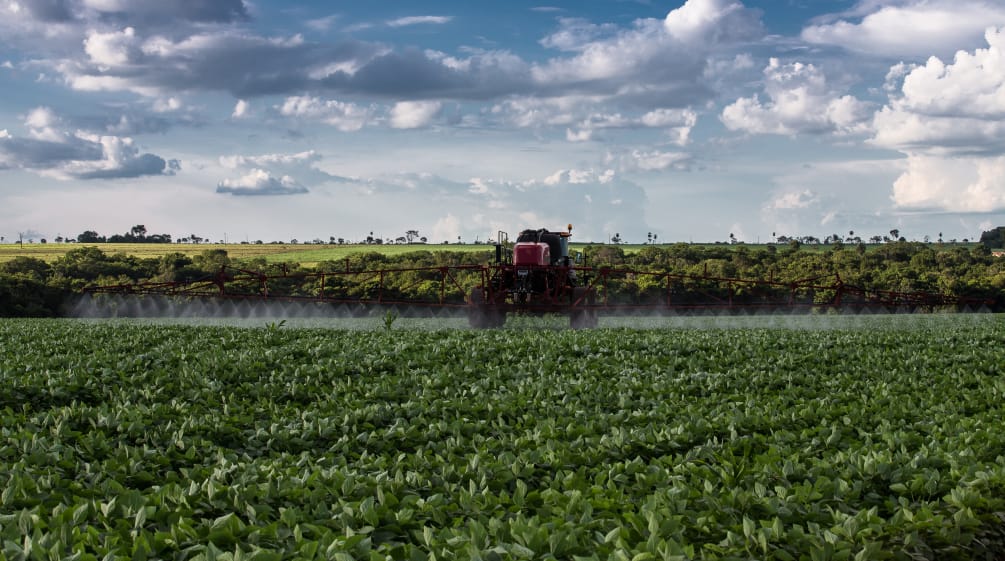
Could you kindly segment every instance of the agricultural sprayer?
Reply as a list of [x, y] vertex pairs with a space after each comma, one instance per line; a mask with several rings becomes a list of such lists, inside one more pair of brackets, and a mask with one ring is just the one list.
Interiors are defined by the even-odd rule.
[[751, 279], [586, 263], [581, 254], [570, 255], [571, 224], [566, 230], [523, 230], [512, 244], [504, 232], [499, 232], [494, 257], [483, 264], [429, 266], [358, 270], [347, 257], [342, 268], [328, 266], [325, 270], [264, 272], [226, 265], [211, 275], [195, 280], [133, 283], [88, 288], [86, 292], [93, 295], [109, 294], [137, 297], [169, 297], [181, 299], [227, 299], [245, 301], [291, 301], [338, 306], [354, 314], [366, 315], [387, 308], [438, 314], [464, 313], [473, 328], [503, 327], [508, 315], [567, 315], [573, 328], [596, 327], [599, 316], [666, 315], [677, 314], [808, 313], [832, 310], [842, 312], [900, 312], [987, 309], [993, 302], [926, 292], [909, 292], [869, 289], [844, 283], [837, 274], [784, 282], [770, 279]]

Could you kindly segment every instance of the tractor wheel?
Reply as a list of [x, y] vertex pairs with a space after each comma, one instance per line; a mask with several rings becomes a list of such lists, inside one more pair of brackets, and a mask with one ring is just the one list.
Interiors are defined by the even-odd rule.
[[475, 329], [496, 328], [502, 327], [505, 323], [506, 319], [506, 312], [490, 306], [485, 297], [485, 291], [480, 288], [474, 288], [471, 292], [469, 298], [468, 314], [469, 326]]
[[482, 329], [488, 327], [489, 315], [489, 311], [486, 304], [484, 290], [480, 288], [473, 288], [469, 296], [467, 311], [469, 326], [474, 329]]
[[596, 292], [588, 287], [577, 287], [573, 289], [572, 303], [574, 304], [578, 301], [579, 305], [574, 307], [570, 313], [570, 327], [573, 329], [585, 329], [597, 327], [598, 323], [597, 311], [591, 307], [595, 304]]

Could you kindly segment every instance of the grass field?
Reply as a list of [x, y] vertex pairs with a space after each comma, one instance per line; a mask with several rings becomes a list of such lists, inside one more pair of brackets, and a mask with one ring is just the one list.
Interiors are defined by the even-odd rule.
[[[309, 266], [325, 260], [338, 260], [359, 252], [377, 252], [388, 255], [417, 251], [493, 252], [493, 246], [468, 244], [458, 245], [427, 244], [423, 245], [350, 245], [262, 244], [156, 244], [139, 243], [63, 244], [49, 243], [45, 244], [0, 244], [0, 263], [8, 261], [18, 256], [32, 257], [51, 262], [63, 256], [66, 252], [75, 248], [90, 246], [97, 247], [107, 254], [123, 253], [140, 257], [158, 257], [175, 252], [190, 255], [197, 255], [207, 250], [224, 249], [232, 259], [241, 260], [261, 257], [270, 262], [294, 262]], [[765, 248], [771, 244], [745, 244], [733, 245], [696, 243], [691, 245], [698, 247], [719, 247], [746, 248], [752, 251]], [[624, 244], [619, 246], [625, 253], [633, 253], [645, 248], [645, 244]], [[961, 247], [970, 249], [977, 243], [959, 244], [932, 244], [936, 248], [948, 249]], [[801, 251], [827, 251], [832, 245], [801, 245]], [[570, 244], [571, 251], [581, 251], [587, 244]], [[871, 250], [882, 245], [867, 245]], [[662, 244], [657, 247], [668, 247], [674, 244]]]
[[442, 251], [488, 252], [493, 250], [492, 246], [480, 245], [304, 245], [282, 244], [158, 244], [136, 243], [64, 244], [26, 244], [22, 247], [16, 244], [0, 244], [0, 262], [8, 261], [19, 256], [31, 257], [51, 262], [63, 256], [66, 252], [76, 248], [94, 246], [108, 254], [123, 253], [143, 258], [158, 257], [171, 253], [181, 253], [192, 256], [210, 250], [221, 249], [226, 250], [231, 258], [241, 260], [261, 257], [271, 262], [293, 262], [311, 264], [327, 260], [337, 260], [356, 253], [374, 251], [389, 255], [421, 250]]

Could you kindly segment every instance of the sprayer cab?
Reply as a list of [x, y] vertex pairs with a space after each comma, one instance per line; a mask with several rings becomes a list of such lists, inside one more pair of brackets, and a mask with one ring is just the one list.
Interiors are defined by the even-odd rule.
[[569, 251], [569, 239], [571, 235], [571, 224], [568, 231], [548, 231], [547, 229], [525, 230], [520, 233], [513, 248], [513, 264], [517, 266], [570, 266]]

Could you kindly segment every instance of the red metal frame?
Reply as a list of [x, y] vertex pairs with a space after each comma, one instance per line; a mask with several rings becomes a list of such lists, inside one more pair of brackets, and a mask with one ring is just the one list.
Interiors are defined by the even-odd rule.
[[[429, 306], [447, 308], [465, 308], [470, 290], [475, 285], [485, 291], [485, 307], [489, 309], [541, 313], [587, 310], [605, 315], [615, 315], [642, 312], [686, 312], [698, 310], [753, 310], [845, 308], [930, 309], [949, 306], [973, 306], [992, 305], [987, 301], [957, 298], [935, 293], [876, 290], [847, 285], [837, 275], [810, 278], [787, 283], [770, 280], [745, 279], [612, 267], [553, 267], [504, 264], [486, 265], [461, 265], [352, 271], [347, 260], [346, 271], [267, 274], [226, 265], [213, 275], [190, 281], [156, 282], [91, 287], [85, 291], [95, 294], [165, 295], [169, 296], [308, 301], [337, 304]], [[532, 296], [523, 296], [506, 288], [511, 285], [497, 280], [507, 275], [516, 275], [518, 269], [552, 271], [545, 278], [558, 284]], [[387, 284], [403, 275], [415, 276], [410, 283], [398, 287], [399, 291], [412, 289], [422, 282], [440, 282], [436, 299], [420, 300], [403, 298]], [[283, 293], [280, 286], [290, 281], [309, 282], [318, 289], [310, 294]], [[649, 287], [644, 293], [632, 295], [613, 291], [614, 285], [621, 284], [631, 288], [639, 286], [639, 280]], [[577, 277], [577, 282], [569, 282], [569, 274]], [[573, 284], [581, 287], [577, 297]]]

